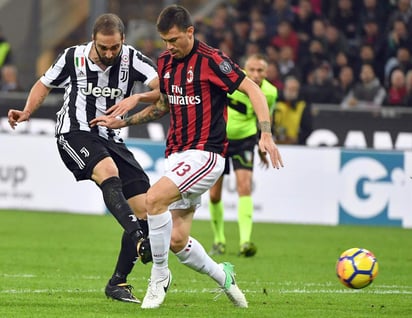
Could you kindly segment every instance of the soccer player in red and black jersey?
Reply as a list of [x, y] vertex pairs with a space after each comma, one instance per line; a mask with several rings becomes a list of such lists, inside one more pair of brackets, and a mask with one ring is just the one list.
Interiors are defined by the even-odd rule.
[[125, 119], [103, 116], [96, 118], [90, 124], [115, 128], [144, 123], [158, 118], [170, 112], [170, 124], [166, 147], [165, 175], [158, 180], [147, 192], [146, 201], [150, 238], [153, 260], [150, 282], [141, 308], [157, 308], [163, 303], [172, 278], [168, 265], [168, 254], [169, 246], [180, 262], [195, 270], [208, 275], [215, 280], [235, 306], [242, 307], [248, 306], [245, 296], [234, 280], [233, 265], [226, 262], [218, 264], [208, 255], [200, 243], [189, 234], [195, 210], [200, 204], [201, 195], [209, 189], [223, 173], [227, 145], [226, 132], [226, 94], [231, 93], [238, 89], [248, 95], [253, 105], [262, 132], [259, 144], [261, 151], [268, 153], [273, 167], [278, 168], [283, 165], [279, 151], [272, 138], [269, 113], [265, 96], [254, 82], [246, 77], [240, 67], [219, 51], [194, 38], [194, 27], [189, 13], [183, 6], [171, 5], [162, 10], [157, 21], [157, 29], [167, 49], [158, 59], [158, 71], [161, 95], [158, 102]]

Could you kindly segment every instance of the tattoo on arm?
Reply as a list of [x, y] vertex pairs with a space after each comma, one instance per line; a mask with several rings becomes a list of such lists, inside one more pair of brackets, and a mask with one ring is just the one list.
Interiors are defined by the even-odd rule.
[[271, 127], [270, 122], [266, 121], [261, 121], [263, 122], [259, 122], [259, 125], [261, 132], [266, 133], [271, 133]]
[[169, 112], [169, 106], [167, 98], [167, 95], [161, 94], [159, 100], [154, 104], [147, 106], [146, 108], [130, 117], [127, 117], [125, 120], [127, 126], [141, 124], [153, 121], [163, 116]]

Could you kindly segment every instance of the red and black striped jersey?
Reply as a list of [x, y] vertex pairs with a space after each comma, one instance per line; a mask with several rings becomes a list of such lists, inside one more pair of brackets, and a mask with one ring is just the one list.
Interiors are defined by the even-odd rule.
[[213, 48], [200, 41], [195, 40], [193, 49], [187, 56], [182, 59], [173, 58], [167, 50], [158, 57], [158, 70], [161, 92], [167, 95], [170, 108], [170, 125], [168, 133], [166, 148], [166, 157], [172, 153], [192, 149], [205, 150], [225, 155], [227, 147], [226, 131], [227, 111], [227, 93], [231, 93], [236, 90], [245, 76], [240, 67], [221, 51]]
[[140, 82], [147, 85], [158, 76], [156, 66], [150, 59], [131, 46], [124, 44], [117, 62], [103, 70], [88, 58], [93, 42], [66, 48], [40, 79], [43, 84], [52, 88], [58, 87], [65, 88], [65, 93], [62, 107], [57, 114], [56, 130], [57, 135], [79, 130], [95, 133], [104, 138], [112, 138], [116, 141], [121, 141], [119, 135], [120, 129], [111, 129], [101, 126], [89, 127], [89, 121], [98, 116], [104, 115], [106, 110], [118, 102], [132, 94], [135, 83]]

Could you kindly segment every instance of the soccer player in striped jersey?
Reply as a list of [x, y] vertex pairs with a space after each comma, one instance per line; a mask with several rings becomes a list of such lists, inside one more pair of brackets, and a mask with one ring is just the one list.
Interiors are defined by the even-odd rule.
[[[139, 254], [143, 262], [151, 261], [150, 246], [144, 239], [148, 235], [147, 228], [145, 201], [145, 194], [150, 185], [148, 177], [120, 137], [119, 130], [102, 127], [90, 127], [89, 121], [107, 111], [125, 113], [129, 108], [129, 103], [154, 102], [159, 98], [159, 83], [156, 66], [153, 62], [133, 47], [124, 43], [124, 25], [120, 18], [113, 14], [103, 14], [96, 19], [93, 30], [92, 38], [90, 42], [65, 49], [55, 62], [33, 86], [31, 90], [23, 110], [10, 109], [8, 113], [9, 124], [13, 129], [19, 122], [28, 121], [32, 113], [36, 111], [53, 88], [61, 87], [65, 88], [63, 105], [57, 114], [56, 133], [58, 150], [65, 165], [73, 174], [77, 181], [92, 180], [101, 189], [106, 206], [124, 229], [119, 257], [114, 274], [106, 286], [105, 292], [107, 296], [118, 300], [141, 303], [131, 292], [131, 288], [127, 283], [127, 276], [131, 271]], [[132, 94], [135, 82], [142, 82], [152, 90], [138, 94]], [[128, 101], [120, 102], [129, 96]], [[111, 107], [117, 103], [116, 108]]]
[[[230, 165], [232, 165], [236, 178], [236, 187], [238, 194], [238, 225], [240, 237], [240, 248], [239, 255], [247, 257], [254, 256], [257, 250], [255, 244], [251, 241], [253, 221], [252, 179], [253, 175], [254, 151], [258, 135], [256, 117], [249, 97], [237, 89], [233, 94], [229, 94], [227, 131], [228, 145], [228, 149], [224, 174], [230, 174]], [[222, 200], [222, 189], [224, 176], [222, 175], [209, 191], [210, 198], [209, 207], [211, 218], [212, 229], [214, 236], [214, 243], [209, 255], [217, 255], [225, 253], [225, 246], [226, 240], [224, 230], [224, 210]], [[248, 77], [254, 81], [260, 88], [265, 95], [269, 111], [272, 116], [277, 96], [277, 88], [265, 79], [268, 64], [265, 57], [259, 54], [254, 54], [246, 58], [244, 69]], [[263, 166], [268, 167], [269, 163], [265, 155], [258, 151], [260, 159]]]
[[183, 6], [171, 5], [162, 10], [157, 21], [157, 29], [167, 49], [158, 59], [158, 70], [161, 95], [158, 101], [130, 117], [123, 119], [107, 116], [101, 116], [91, 121], [91, 125], [98, 125], [115, 128], [148, 122], [170, 113], [170, 125], [166, 145], [165, 175], [152, 185], [147, 193], [146, 200], [153, 264], [149, 285], [142, 303], [142, 308], [157, 308], [163, 303], [172, 279], [168, 264], [169, 247], [181, 263], [198, 272], [209, 275], [221, 288], [235, 306], [244, 308], [248, 306], [246, 298], [236, 283], [234, 277], [233, 265], [227, 262], [218, 264], [210, 257], [200, 243], [189, 234], [195, 210], [200, 204], [201, 195], [207, 191], [223, 173], [227, 146], [226, 129], [226, 110], [227, 92], [232, 93], [237, 89], [247, 94], [251, 100], [259, 122], [261, 133], [259, 144], [261, 150], [268, 153], [273, 167], [278, 168], [283, 165], [279, 151], [272, 138], [270, 120], [266, 99], [260, 89], [252, 80], [248, 79], [238, 65], [220, 51], [194, 38], [194, 28], [190, 14]]

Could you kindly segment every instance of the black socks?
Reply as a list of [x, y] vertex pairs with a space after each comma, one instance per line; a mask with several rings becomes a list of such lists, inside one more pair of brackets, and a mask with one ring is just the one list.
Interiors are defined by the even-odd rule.
[[123, 194], [121, 181], [119, 177], [110, 177], [103, 182], [100, 186], [103, 194], [104, 201], [108, 209], [117, 220], [126, 232], [130, 235], [136, 246], [138, 241], [142, 238], [142, 230], [137, 219]]
[[[109, 281], [110, 285], [115, 285], [127, 282], [127, 277], [131, 272], [138, 257], [137, 252], [136, 245], [130, 236], [124, 231], [121, 242], [121, 248], [114, 273], [112, 277]], [[143, 231], [145, 238], [148, 234], [148, 225], [147, 220], [138, 219], [138, 220]]]
[[137, 251], [136, 246], [134, 242], [130, 236], [124, 231], [121, 242], [121, 248], [116, 266], [115, 271], [110, 281], [110, 285], [115, 285], [126, 282], [128, 274], [130, 274], [137, 259]]

